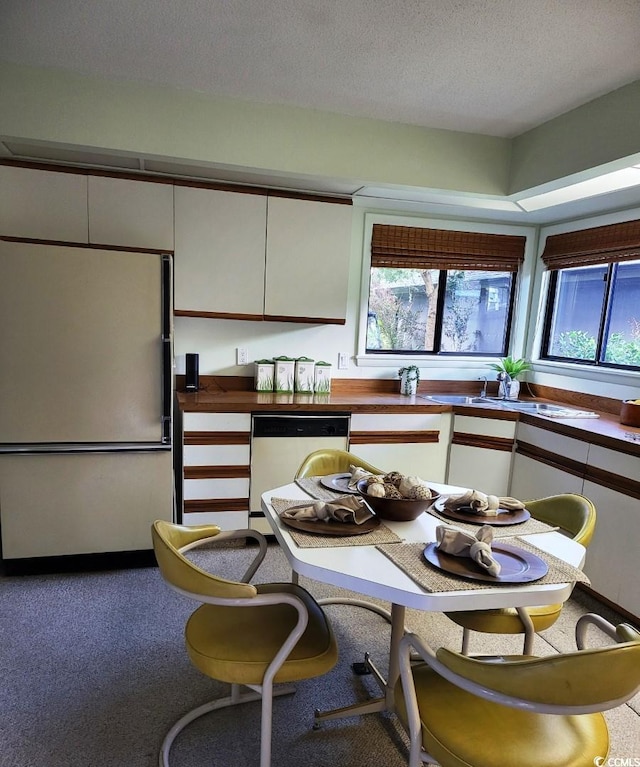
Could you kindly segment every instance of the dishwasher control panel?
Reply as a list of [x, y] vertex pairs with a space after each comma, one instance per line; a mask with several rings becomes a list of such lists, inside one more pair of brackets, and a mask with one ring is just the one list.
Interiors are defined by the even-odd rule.
[[349, 430], [349, 415], [311, 416], [284, 415], [280, 416], [266, 415], [254, 415], [253, 420], [252, 437], [258, 437], [281, 438], [286, 437], [290, 438], [301, 437], [321, 437], [348, 436]]

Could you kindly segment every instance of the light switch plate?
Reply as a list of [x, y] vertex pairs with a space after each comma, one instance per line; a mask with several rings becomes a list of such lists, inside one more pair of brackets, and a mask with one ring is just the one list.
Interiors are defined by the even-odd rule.
[[248, 364], [248, 349], [239, 347], [236, 350], [236, 358], [237, 356], [236, 365], [244, 365]]
[[348, 369], [349, 363], [349, 355], [346, 353], [338, 353], [338, 369]]

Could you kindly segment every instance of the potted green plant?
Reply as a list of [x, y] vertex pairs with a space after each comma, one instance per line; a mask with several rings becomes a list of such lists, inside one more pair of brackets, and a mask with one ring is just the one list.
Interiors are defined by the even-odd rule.
[[500, 374], [507, 374], [510, 379], [506, 398], [511, 399], [517, 399], [519, 394], [520, 386], [519, 377], [526, 371], [531, 369], [531, 364], [523, 358], [516, 359], [511, 356], [504, 357], [497, 363], [492, 363], [488, 366], [499, 373], [498, 378], [500, 382], [498, 390], [498, 396], [504, 396], [505, 388], [505, 381], [501, 378]]
[[398, 370], [398, 374], [401, 380], [400, 387], [401, 394], [412, 396], [417, 393], [417, 389], [420, 379], [420, 373], [419, 368], [415, 365], [410, 365], [401, 368]]

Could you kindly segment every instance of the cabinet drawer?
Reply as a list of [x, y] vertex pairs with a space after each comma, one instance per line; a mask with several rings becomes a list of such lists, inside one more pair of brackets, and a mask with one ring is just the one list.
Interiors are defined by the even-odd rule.
[[441, 414], [395, 414], [391, 415], [379, 414], [359, 414], [351, 414], [351, 432], [366, 431], [391, 431], [395, 432], [427, 430], [439, 430], [441, 423]]
[[235, 478], [222, 478], [220, 479], [210, 478], [204, 479], [186, 479], [183, 484], [184, 500], [226, 499], [245, 498], [249, 498], [249, 479]]
[[183, 414], [183, 431], [234, 431], [250, 433], [251, 427], [251, 415], [247, 413], [203, 413], [187, 412]]
[[236, 465], [244, 465], [248, 466], [250, 462], [250, 450], [249, 443], [245, 445], [185, 445], [183, 451], [183, 460], [185, 467], [190, 466], [213, 466]]
[[523, 423], [519, 423], [517, 430], [517, 442], [523, 442], [577, 462], [586, 463], [589, 449], [588, 443]]

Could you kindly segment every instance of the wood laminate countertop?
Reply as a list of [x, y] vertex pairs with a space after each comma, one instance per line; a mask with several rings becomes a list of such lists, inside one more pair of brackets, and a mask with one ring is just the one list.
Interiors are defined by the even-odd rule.
[[[183, 412], [300, 413], [362, 413], [399, 414], [452, 412], [476, 417], [506, 420], [518, 420], [546, 430], [634, 455], [640, 455], [640, 429], [619, 424], [619, 415], [597, 410], [600, 418], [552, 418], [537, 414], [520, 413], [490, 406], [438, 404], [426, 398], [427, 392], [410, 397], [389, 391], [348, 390], [341, 387], [327, 395], [315, 395], [267, 393], [251, 391], [245, 389], [223, 388], [212, 382], [196, 392], [177, 391], [178, 404]], [[536, 401], [553, 403], [576, 409], [586, 409], [558, 399], [537, 398]], [[638, 435], [635, 442], [628, 434]]]

